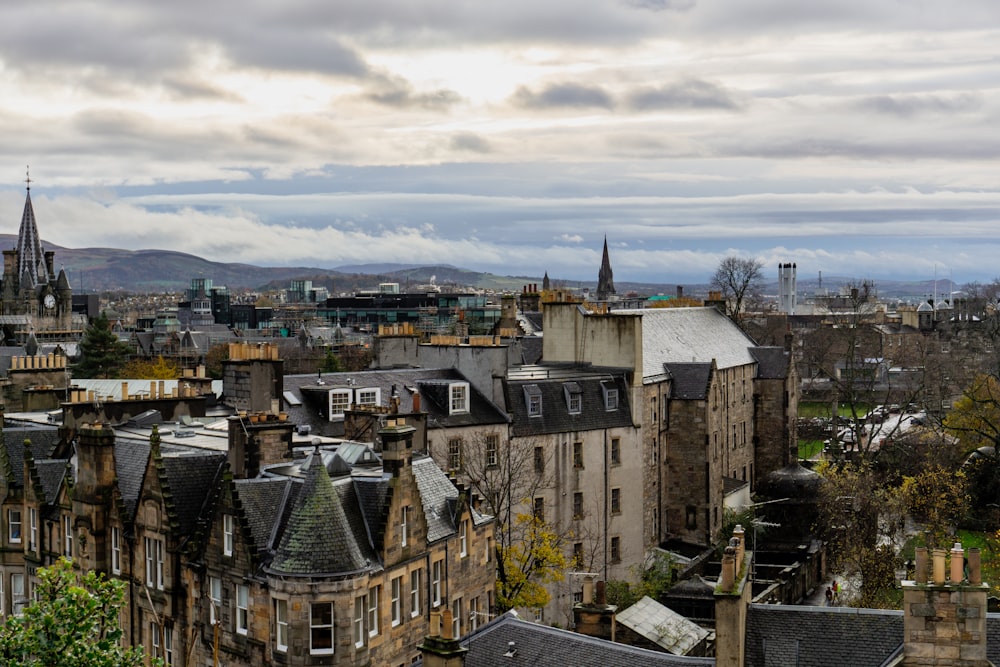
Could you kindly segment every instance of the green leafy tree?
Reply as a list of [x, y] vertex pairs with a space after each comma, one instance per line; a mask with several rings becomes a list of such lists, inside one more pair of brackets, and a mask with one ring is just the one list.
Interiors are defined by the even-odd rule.
[[103, 313], [90, 323], [84, 333], [79, 345], [80, 353], [80, 361], [73, 366], [73, 372], [76, 377], [89, 378], [117, 378], [121, 369], [125, 364], [130, 351], [128, 345], [120, 341], [111, 329], [110, 322]]
[[[124, 648], [121, 644], [122, 632], [119, 621], [119, 611], [124, 603], [126, 587], [123, 582], [105, 579], [103, 575], [93, 572], [82, 575], [75, 571], [70, 560], [63, 558], [52, 566], [38, 569], [37, 599], [25, 607], [21, 615], [9, 617], [0, 630], [0, 664], [24, 667], [138, 667], [145, 664], [142, 648]], [[155, 667], [162, 667], [162, 661], [154, 658], [151, 663]]]

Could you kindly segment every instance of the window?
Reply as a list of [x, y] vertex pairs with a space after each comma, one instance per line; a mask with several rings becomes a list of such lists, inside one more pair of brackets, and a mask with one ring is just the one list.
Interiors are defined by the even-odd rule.
[[583, 518], [583, 492], [575, 492], [573, 495], [573, 519], [579, 519]]
[[121, 548], [121, 529], [117, 526], [111, 528], [111, 570], [113, 574], [121, 574], [122, 553]]
[[583, 566], [584, 555], [583, 546], [583, 542], [576, 542], [573, 546], [573, 555], [572, 566], [578, 568]]
[[210, 577], [209, 584], [209, 603], [210, 601], [209, 611], [210, 625], [214, 625], [221, 622], [222, 602], [222, 582], [220, 578], [216, 577]]
[[374, 636], [379, 634], [379, 600], [381, 592], [381, 586], [377, 585], [369, 589], [368, 600], [368, 632], [369, 636]]
[[610, 544], [610, 557], [612, 563], [617, 563], [621, 561], [621, 556], [620, 537], [616, 536], [612, 536]]
[[621, 488], [612, 488], [611, 491], [611, 500], [610, 498], [611, 512], [613, 514], [621, 514]]
[[249, 597], [249, 587], [242, 584], [237, 584], [236, 589], [236, 633], [243, 635], [248, 634], [248, 619]]
[[29, 509], [29, 551], [36, 552], [38, 545], [38, 515], [37, 508], [33, 507]]
[[172, 626], [164, 626], [163, 631], [164, 667], [170, 667], [173, 663], [173, 630]]
[[391, 615], [391, 625], [394, 627], [400, 624], [402, 619], [401, 606], [401, 599], [402, 577], [396, 577], [391, 580], [391, 603], [390, 607]]
[[352, 390], [348, 389], [334, 389], [329, 392], [329, 413], [331, 421], [336, 418], [343, 418], [345, 413], [350, 407], [352, 399]]
[[353, 635], [355, 647], [360, 647], [364, 646], [366, 638], [364, 631], [365, 607], [365, 596], [355, 598], [354, 604]]
[[469, 631], [473, 632], [478, 629], [479, 621], [479, 597], [476, 597], [470, 600], [469, 611]]
[[452, 609], [453, 618], [452, 623], [452, 635], [455, 639], [461, 636], [462, 621], [461, 623], [463, 603], [461, 596], [453, 600]]
[[583, 442], [573, 442], [573, 464], [575, 469], [581, 469], [584, 467], [583, 450]]
[[441, 582], [443, 561], [439, 560], [432, 563], [432, 607], [438, 607], [441, 603]]
[[541, 416], [542, 412], [542, 396], [540, 388], [536, 385], [526, 385], [524, 389], [527, 413], [529, 417], [534, 417]]
[[319, 602], [310, 604], [310, 655], [328, 655], [334, 653], [334, 611], [332, 602]]
[[4, 581], [4, 577], [2, 573], [0, 573], [0, 616], [4, 616], [6, 608], [4, 591], [5, 591]]
[[469, 383], [453, 383], [449, 385], [450, 407], [449, 414], [469, 413]]
[[10, 587], [12, 606], [12, 613], [15, 615], [21, 615], [23, 609], [27, 603], [25, 592], [24, 575], [20, 573], [11, 574]]
[[652, 423], [656, 423], [658, 415], [657, 412], [656, 397], [651, 397], [650, 404], [650, 420]]
[[621, 464], [620, 438], [611, 438], [610, 452], [611, 462], [613, 465], [617, 465]]
[[274, 600], [275, 616], [275, 638], [276, 650], [280, 652], [287, 652], [289, 644], [288, 611], [288, 605], [287, 600], [281, 599]]
[[462, 559], [468, 556], [468, 552], [469, 520], [465, 519], [460, 522], [459, 529], [459, 542], [460, 550], [459, 554]]
[[420, 598], [421, 578], [421, 570], [415, 570], [410, 573], [410, 601], [411, 617], [417, 617], [421, 612]]
[[533, 517], [542, 523], [545, 520], [544, 497], [535, 497], [533, 500], [533, 504], [532, 508], [533, 512]]
[[232, 556], [234, 549], [234, 517], [229, 514], [223, 514], [223, 556]]
[[489, 563], [493, 561], [494, 544], [492, 537], [488, 536], [485, 542], [485, 562]]
[[356, 393], [357, 395], [356, 401], [357, 405], [361, 406], [380, 405], [380, 388], [365, 388], [363, 389], [358, 389]]
[[22, 526], [21, 511], [18, 509], [8, 509], [8, 527], [9, 541], [12, 543], [22, 543]]
[[544, 473], [545, 467], [545, 461], [543, 448], [537, 445], [534, 449], [534, 469], [536, 473], [540, 474]]
[[601, 384], [605, 407], [606, 411], [613, 411], [618, 409], [618, 389], [614, 384], [608, 381], [603, 381]]
[[499, 436], [494, 434], [485, 436], [485, 462], [488, 467], [494, 467], [498, 465], [498, 454]]
[[571, 414], [579, 414], [582, 410], [582, 392], [578, 382], [566, 382], [563, 386], [568, 412]]
[[73, 540], [72, 517], [67, 515], [68, 516], [63, 516], [64, 550], [64, 555], [69, 558], [73, 558]]
[[150, 629], [151, 650], [150, 652], [152, 658], [161, 658], [160, 649], [160, 629], [155, 621], [150, 621], [149, 625]]
[[150, 587], [155, 587], [160, 590], [164, 590], [164, 545], [162, 540], [154, 538], [147, 537], [144, 539], [145, 553], [145, 561], [146, 585]]
[[449, 440], [448, 444], [449, 450], [449, 469], [454, 470], [459, 470], [462, 466], [462, 440], [458, 438]]
[[409, 533], [409, 520], [410, 506], [406, 505], [401, 508], [400, 531], [400, 537], [401, 547], [405, 547], [408, 545]]

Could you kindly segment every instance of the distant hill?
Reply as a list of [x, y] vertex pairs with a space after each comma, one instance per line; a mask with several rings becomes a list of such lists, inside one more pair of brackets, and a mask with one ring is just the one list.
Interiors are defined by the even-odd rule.
[[[445, 265], [422, 266], [394, 263], [352, 265], [329, 269], [313, 267], [262, 267], [250, 264], [213, 262], [187, 253], [154, 249], [134, 251], [110, 248], [65, 248], [49, 242], [42, 242], [46, 249], [55, 251], [56, 269], [64, 268], [75, 292], [125, 291], [151, 293], [186, 289], [193, 278], [210, 278], [215, 285], [224, 285], [233, 290], [249, 289], [262, 291], [287, 288], [292, 280], [311, 280], [314, 285], [325, 287], [333, 294], [373, 289], [381, 282], [398, 282], [402, 292], [432, 283], [442, 286], [454, 285], [499, 291], [520, 292], [526, 284], [541, 287], [541, 276], [503, 276]], [[883, 298], [913, 298], [935, 294], [933, 281], [875, 281], [879, 294]], [[676, 294], [677, 283], [640, 283], [616, 281], [618, 294]], [[552, 285], [576, 289], [596, 287], [596, 267], [593, 281], [569, 281], [552, 278]], [[818, 279], [804, 279], [800, 274], [798, 284], [800, 299], [813, 294], [819, 286]], [[852, 280], [846, 277], [823, 277], [823, 287], [833, 293]], [[707, 293], [707, 284], [685, 284], [683, 294], [697, 298]], [[17, 239], [16, 234], [0, 234], [0, 248], [15, 248]], [[939, 279], [936, 292], [942, 299], [951, 288], [947, 280]], [[776, 294], [778, 289], [776, 281], [765, 281], [764, 294]]]

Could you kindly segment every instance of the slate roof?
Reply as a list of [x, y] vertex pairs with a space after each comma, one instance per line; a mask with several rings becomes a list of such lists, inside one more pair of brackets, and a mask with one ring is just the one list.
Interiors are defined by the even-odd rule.
[[39, 480], [42, 486], [44, 497], [44, 503], [51, 504], [55, 502], [58, 493], [63, 481], [66, 476], [68, 461], [67, 459], [44, 459], [35, 461], [35, 468], [37, 472]]
[[[571, 667], [652, 667], [711, 666], [715, 664], [714, 658], [697, 658], [677, 656], [598, 639], [573, 632], [521, 620], [508, 613], [493, 621], [462, 640], [462, 644], [470, 650], [466, 656], [465, 667], [511, 667], [517, 665], [555, 665]], [[510, 649], [512, 641], [517, 655], [513, 658], [504, 656]]]
[[24, 487], [24, 440], [30, 440], [30, 447], [32, 458], [38, 460], [50, 458], [59, 442], [60, 437], [58, 431], [55, 427], [40, 426], [5, 426], [2, 433], [5, 447], [11, 467], [13, 485], [17, 487]]
[[115, 464], [119, 490], [124, 506], [124, 520], [129, 523], [134, 515], [138, 498], [147, 466], [150, 449], [150, 443], [148, 439], [123, 437], [116, 433], [115, 444]]
[[671, 398], [683, 400], [704, 400], [708, 398], [709, 386], [713, 369], [712, 364], [708, 363], [664, 363], [664, 369], [671, 382], [670, 386]]
[[380, 388], [380, 404], [388, 407], [394, 385], [400, 398], [400, 411], [404, 413], [412, 411], [414, 394], [421, 394], [421, 409], [428, 413], [428, 428], [496, 424], [507, 423], [507, 417], [504, 411], [470, 384], [469, 412], [451, 415], [448, 404], [439, 395], [441, 386], [451, 382], [468, 382], [456, 369], [395, 369], [371, 371], [297, 375], [286, 375], [283, 379], [283, 391], [302, 402], [293, 406], [283, 399], [283, 409], [295, 424], [308, 424], [314, 434], [335, 437], [344, 436], [342, 420], [332, 422], [328, 419], [329, 409], [329, 390], [339, 388], [347, 389]]
[[758, 362], [757, 378], [764, 379], [783, 379], [788, 376], [789, 368], [789, 354], [784, 348], [775, 346], [750, 347], [750, 353]]
[[767, 667], [789, 665], [804, 667], [828, 667], [832, 665], [849, 665], [853, 667], [879, 667], [898, 650], [903, 640], [903, 617], [902, 612], [842, 607], [804, 607], [752, 604], [748, 610], [745, 667]]
[[286, 523], [288, 514], [302, 486], [302, 481], [291, 478], [258, 478], [235, 480], [236, 493], [241, 503], [251, 531], [251, 535], [258, 552], [265, 554], [273, 550], [280, 538], [280, 529]]
[[643, 365], [642, 372], [644, 381], [653, 381], [663, 376], [663, 363], [680, 362], [711, 362], [714, 358], [717, 368], [723, 369], [756, 362], [748, 350], [755, 343], [729, 319], [713, 307], [692, 308], [667, 308], [615, 310], [612, 315], [639, 315], [642, 319], [642, 345]]
[[543, 344], [543, 338], [540, 336], [527, 336], [519, 339], [521, 354], [521, 363], [525, 365], [533, 365], [542, 362]]
[[164, 456], [162, 460], [166, 486], [169, 491], [169, 498], [165, 504], [172, 520], [176, 522], [177, 534], [183, 538], [187, 538], [191, 536], [207, 500], [218, 489], [220, 478], [226, 458], [225, 454], [212, 453], [206, 454], [197, 453], [189, 455]]
[[[599, 372], [589, 369], [583, 370], [560, 369], [556, 377], [529, 377], [533, 374], [524, 370], [519, 374], [511, 373], [504, 384], [505, 400], [513, 420], [512, 431], [515, 436], [569, 432], [632, 426], [628, 387], [623, 372]], [[603, 385], [619, 390], [617, 407], [610, 411], [605, 409]], [[529, 416], [526, 392], [541, 394], [541, 415]], [[578, 413], [570, 413], [567, 395], [576, 391], [580, 393], [581, 407]], [[540, 373], [547, 367], [539, 366]]]
[[[455, 485], [430, 457], [425, 455], [414, 455], [412, 462], [412, 466], [422, 504], [427, 526], [427, 540], [431, 543], [444, 539], [456, 533], [457, 529], [454, 516], [455, 506], [459, 493]], [[472, 509], [473, 522], [477, 525], [490, 521], [491, 518]]]
[[382, 568], [368, 540], [359, 540], [358, 536], [367, 536], [354, 488], [349, 478], [332, 483], [319, 456], [313, 456], [302, 489], [294, 505], [285, 530], [268, 570], [284, 576], [350, 575], [364, 571]]

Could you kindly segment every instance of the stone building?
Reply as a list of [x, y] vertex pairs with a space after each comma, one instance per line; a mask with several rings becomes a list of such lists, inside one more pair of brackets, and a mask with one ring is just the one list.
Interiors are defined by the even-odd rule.
[[17, 613], [31, 594], [37, 569], [69, 555], [83, 571], [95, 570], [130, 583], [122, 621], [126, 641], [177, 665], [211, 665], [216, 651], [225, 665], [409, 665], [420, 639], [428, 634], [430, 611], [449, 608], [457, 635], [472, 630], [489, 616], [495, 578], [492, 519], [478, 512], [469, 493], [455, 486], [429, 456], [413, 456], [413, 440], [422, 422], [379, 413], [376, 448], [355, 442], [300, 451], [293, 446], [294, 425], [276, 413], [229, 417], [229, 442], [215, 450], [162, 442], [156, 429], [149, 439], [119, 434], [105, 424], [7, 429], [1, 449], [2, 544], [0, 552], [0, 612]]
[[72, 290], [65, 271], [61, 269], [56, 274], [53, 251], [46, 251], [42, 248], [30, 195], [30, 179], [15, 249], [4, 250], [3, 276], [0, 280], [0, 322], [3, 326], [5, 338], [23, 342], [33, 333], [37, 338], [50, 337], [62, 338], [73, 333], [72, 302]]

